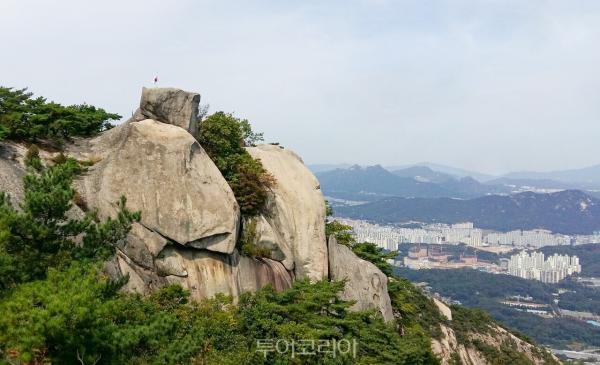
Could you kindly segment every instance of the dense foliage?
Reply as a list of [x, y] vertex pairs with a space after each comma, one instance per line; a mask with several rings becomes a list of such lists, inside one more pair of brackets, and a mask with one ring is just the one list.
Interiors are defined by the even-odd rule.
[[242, 223], [243, 227], [242, 233], [238, 241], [237, 245], [240, 252], [243, 255], [251, 257], [271, 257], [271, 251], [269, 248], [260, 246], [257, 241], [258, 240], [257, 227], [257, 221], [256, 217], [250, 217], [244, 219]]
[[569, 278], [557, 285], [561, 288], [566, 290], [560, 295], [560, 308], [569, 310], [590, 312], [600, 316], [600, 288], [596, 287], [588, 287], [576, 282], [574, 278]]
[[24, 89], [17, 89], [0, 87], [0, 141], [3, 137], [9, 139], [26, 141], [49, 140], [56, 142], [60, 142], [71, 137], [78, 136], [90, 137], [111, 127], [111, 121], [120, 119], [120, 115], [109, 113], [104, 110], [87, 104], [66, 106], [48, 101], [42, 97], [32, 98], [33, 94]]
[[8, 128], [1, 124], [0, 125], [0, 141], [4, 140], [8, 134]]
[[441, 330], [440, 325], [446, 322], [433, 302], [423, 294], [407, 280], [403, 278], [395, 277], [388, 282], [388, 290], [393, 308], [398, 317], [398, 321], [403, 330], [409, 328], [420, 330], [427, 334], [433, 338], [439, 339], [441, 335]]
[[[318, 364], [437, 364], [429, 348], [428, 337], [418, 333], [401, 336], [372, 312], [348, 312], [349, 303], [336, 298], [343, 284], [324, 281], [313, 284], [299, 280], [291, 290], [279, 293], [268, 287], [255, 294], [244, 294], [237, 305], [232, 305], [231, 300], [223, 296], [200, 302], [188, 301], [188, 293], [177, 286], [166, 287], [148, 298], [118, 293], [119, 286], [105, 278], [94, 265], [75, 263], [65, 271], [50, 270], [47, 279], [19, 286], [0, 301], [0, 350], [3, 357], [39, 363], [46, 361], [63, 364], [89, 363], [108, 364], [178, 364], [187, 363], [210, 364], [282, 364], [295, 363]], [[341, 344], [335, 356], [332, 352], [334, 341]], [[292, 342], [296, 352], [294, 361], [291, 352]], [[318, 346], [327, 348], [328, 352], [316, 350]]]
[[239, 204], [242, 214], [246, 216], [252, 216], [258, 214], [264, 207], [267, 201], [269, 190], [275, 182], [272, 176], [263, 168], [261, 163], [251, 157], [244, 147], [253, 145], [262, 139], [262, 134], [253, 133], [248, 121], [237, 118], [230, 114], [222, 112], [217, 112], [203, 119], [201, 126], [198, 140], [214, 162], [230, 185]]
[[[115, 244], [125, 237], [132, 221], [139, 220], [139, 213], [131, 213], [125, 207], [125, 201], [121, 201], [121, 209], [117, 219], [110, 219], [102, 223], [98, 222], [94, 212], [90, 212], [80, 219], [69, 216], [75, 192], [71, 186], [75, 174], [79, 173], [82, 169], [75, 160], [69, 159], [63, 163], [44, 169], [39, 173], [34, 169], [24, 178], [24, 199], [19, 210], [15, 209], [5, 194], [0, 193], [0, 290], [7, 289], [21, 283], [44, 278], [48, 268], [66, 268], [73, 259], [86, 260], [107, 258], [113, 254]], [[39, 158], [35, 154], [29, 157], [29, 164], [41, 169]]]
[[[416, 323], [427, 331], [432, 338], [441, 339], [442, 334], [439, 324], [443, 324], [454, 331], [458, 343], [474, 348], [479, 351], [490, 364], [532, 364], [534, 363], [518, 350], [514, 339], [507, 339], [498, 344], [493, 346], [481, 340], [481, 336], [487, 334], [494, 336], [494, 328], [501, 325], [491, 318], [489, 314], [482, 310], [468, 308], [456, 305], [451, 306], [452, 314], [452, 320], [448, 321], [441, 315], [432, 301], [420, 292], [405, 279], [397, 279], [390, 282], [389, 289], [393, 307], [401, 311], [400, 323], [404, 326], [406, 322]], [[536, 350], [535, 356], [544, 360], [544, 364], [558, 364], [546, 350]], [[512, 331], [511, 332], [527, 342], [533, 342], [529, 338], [519, 333]], [[461, 364], [459, 360], [455, 358], [455, 364]]]
[[[300, 280], [289, 290], [282, 293], [277, 293], [271, 289], [262, 290], [255, 295], [245, 294], [240, 301], [240, 309], [244, 318], [242, 323], [247, 326], [244, 331], [252, 338], [280, 338], [300, 341], [304, 339], [335, 339], [340, 342], [345, 339], [351, 343], [356, 339], [356, 360], [352, 359], [354, 355], [348, 354], [340, 357], [335, 361], [328, 355], [322, 355], [314, 358], [306, 357], [301, 362], [316, 363], [413, 364], [426, 364], [437, 363], [430, 350], [427, 337], [399, 336], [394, 328], [383, 323], [380, 317], [373, 312], [348, 312], [350, 303], [339, 300], [336, 295], [343, 287], [343, 283], [323, 281], [313, 284]], [[289, 363], [289, 357], [276, 354], [272, 354], [265, 363]], [[330, 360], [325, 362], [326, 357]]]
[[596, 289], [586, 288], [571, 281], [564, 282], [559, 285], [550, 285], [539, 282], [506, 275], [496, 275], [467, 269], [459, 270], [419, 270], [399, 269], [396, 273], [415, 282], [427, 282], [435, 291], [459, 301], [467, 307], [482, 309], [491, 314], [494, 319], [507, 326], [515, 329], [532, 337], [536, 342], [560, 348], [587, 346], [600, 346], [600, 329], [582, 321], [559, 317], [553, 318], [542, 318], [534, 314], [517, 311], [500, 303], [511, 295], [531, 296], [535, 302], [550, 304], [552, 308], [556, 309], [553, 294], [560, 288], [570, 290], [560, 295], [558, 304], [561, 308], [573, 310], [598, 312], [600, 305], [600, 291]]

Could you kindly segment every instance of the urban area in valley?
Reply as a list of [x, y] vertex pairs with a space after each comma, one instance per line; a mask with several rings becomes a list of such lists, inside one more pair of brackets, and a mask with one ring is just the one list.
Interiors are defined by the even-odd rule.
[[[471, 268], [494, 273], [503, 273], [527, 279], [539, 280], [546, 283], [556, 283], [575, 273], [582, 273], [578, 256], [561, 255], [557, 254], [547, 257], [541, 252], [534, 251], [545, 246], [575, 245], [600, 242], [600, 232], [590, 235], [573, 235], [554, 234], [546, 230], [519, 230], [507, 232], [497, 232], [479, 229], [470, 222], [454, 224], [428, 224], [418, 228], [409, 228], [375, 224], [360, 220], [339, 219], [341, 223], [351, 226], [354, 234], [359, 241], [371, 242], [382, 248], [391, 251], [398, 250], [399, 244], [411, 244], [408, 255], [399, 260], [394, 260], [394, 265], [407, 267], [413, 269], [426, 269], [433, 268], [444, 269]], [[462, 254], [456, 259], [452, 259], [452, 253], [444, 249], [444, 245], [462, 245], [474, 247], [475, 254]], [[515, 253], [508, 257], [500, 258], [498, 263], [478, 259], [477, 251], [498, 254]]]
[[[453, 224], [422, 224], [414, 222], [398, 225], [381, 225], [362, 220], [337, 218], [341, 223], [352, 227], [352, 233], [359, 242], [371, 242], [388, 251], [398, 251], [398, 256], [390, 262], [407, 277], [414, 273], [412, 279], [425, 294], [449, 304], [481, 304], [469, 300], [471, 296], [478, 294], [478, 286], [474, 281], [466, 301], [458, 292], [449, 282], [460, 281], [465, 268], [475, 270], [463, 278], [467, 281], [463, 286], [469, 287], [475, 275], [494, 275], [493, 277], [513, 277], [530, 282], [531, 288], [513, 291], [513, 282], [499, 286], [495, 298], [489, 297], [492, 307], [485, 307], [491, 312], [516, 313], [544, 318], [549, 321], [563, 321], [582, 326], [581, 331], [600, 328], [600, 317], [596, 311], [573, 305], [573, 298], [582, 287], [597, 291], [600, 287], [600, 278], [583, 276], [585, 266], [578, 255], [544, 251], [563, 248], [583, 248], [600, 242], [600, 231], [590, 235], [573, 235], [557, 234], [547, 230], [518, 230], [503, 232], [481, 229], [468, 222]], [[567, 358], [600, 358], [595, 352], [586, 351], [582, 349], [554, 349], [555, 353], [560, 354]], [[547, 292], [544, 300], [539, 296], [537, 282], [541, 282]], [[433, 283], [427, 281], [428, 274], [418, 274], [430, 271]], [[448, 276], [442, 274], [435, 276], [442, 269]], [[494, 283], [482, 284], [488, 288]], [[482, 281], [489, 281], [489, 276]]]

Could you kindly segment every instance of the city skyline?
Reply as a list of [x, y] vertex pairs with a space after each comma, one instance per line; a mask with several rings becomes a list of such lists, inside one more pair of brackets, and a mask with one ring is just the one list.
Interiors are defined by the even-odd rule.
[[478, 228], [471, 222], [467, 222], [452, 224], [439, 223], [433, 224], [426, 224], [419, 228], [408, 228], [372, 223], [362, 220], [343, 218], [335, 218], [339, 222], [352, 227], [352, 233], [358, 240], [371, 242], [382, 248], [393, 251], [398, 249], [398, 245], [402, 243], [419, 244], [430, 244], [437, 245], [444, 244], [457, 245], [462, 243], [475, 248], [490, 247], [503, 247], [512, 249], [525, 248], [540, 248], [546, 246], [552, 246], [573, 245], [593, 243], [600, 243], [600, 232], [590, 235], [569, 235], [554, 233], [550, 231], [541, 229], [527, 230], [516, 230], [505, 232]]

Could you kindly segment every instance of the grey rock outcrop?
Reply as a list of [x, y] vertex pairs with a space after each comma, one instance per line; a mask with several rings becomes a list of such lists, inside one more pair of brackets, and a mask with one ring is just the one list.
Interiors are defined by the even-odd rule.
[[388, 322], [393, 320], [393, 313], [391, 305], [391, 301], [387, 289], [387, 276], [380, 271], [375, 265], [358, 257], [346, 246], [338, 244], [335, 237], [331, 236], [328, 243], [329, 253], [329, 271], [331, 280], [339, 281], [346, 280], [344, 291], [340, 294], [342, 299], [354, 301], [357, 302], [350, 308], [354, 310], [362, 310], [377, 309], [382, 315], [384, 320]]
[[236, 251], [230, 255], [201, 250], [180, 248], [168, 246], [160, 255], [156, 262], [159, 272], [171, 283], [176, 283], [189, 290], [193, 298], [209, 298], [219, 293], [223, 293], [237, 298], [243, 292], [254, 292], [269, 284], [273, 285], [276, 290], [283, 290], [291, 287], [293, 280], [292, 274], [287, 271], [280, 262], [263, 258], [257, 259], [238, 255]]
[[133, 223], [129, 234], [126, 240], [124, 240], [118, 244], [118, 249], [133, 262], [142, 267], [149, 270], [153, 270], [155, 266], [154, 260], [163, 249], [169, 242], [162, 236], [154, 232], [147, 229], [138, 223]]
[[323, 196], [317, 179], [304, 165], [302, 161], [295, 153], [274, 145], [260, 145], [256, 147], [250, 147], [246, 149], [253, 158], [260, 160], [265, 169], [275, 178], [276, 182], [268, 201], [266, 212], [259, 221], [257, 230], [262, 233], [258, 240], [268, 244], [275, 243], [283, 255], [282, 263], [289, 271], [293, 268], [297, 278], [308, 278], [313, 281], [317, 281], [327, 277], [328, 273], [327, 249], [324, 224], [325, 220], [325, 208]]
[[148, 119], [138, 122], [130, 122], [113, 129], [89, 142], [87, 154], [101, 158], [78, 183], [78, 190], [90, 207], [97, 208], [103, 216], [114, 216], [119, 208], [114, 204], [124, 195], [127, 199], [127, 206], [130, 210], [142, 212], [141, 225], [153, 233], [184, 246], [188, 246], [226, 253], [232, 253], [236, 242], [239, 220], [239, 209], [232, 191], [208, 155], [188, 132], [178, 127]]
[[264, 218], [259, 217], [262, 244], [269, 242], [279, 254], [274, 256], [288, 264], [289, 271], [283, 262], [266, 258], [258, 259], [239, 255], [235, 248], [240, 218], [239, 208], [232, 191], [214, 164], [192, 135], [197, 111], [197, 100], [193, 94], [171, 89], [144, 89], [139, 109], [131, 120], [90, 140], [79, 140], [69, 147], [69, 153], [79, 159], [96, 162], [82, 178], [77, 181], [77, 189], [89, 207], [98, 209], [102, 216], [114, 216], [119, 208], [115, 204], [123, 194], [127, 199], [127, 208], [142, 211], [141, 223], [134, 223], [127, 239], [119, 244], [117, 256], [105, 269], [114, 276], [128, 275], [129, 279], [125, 289], [132, 292], [147, 293], [168, 283], [177, 283], [188, 289], [194, 298], [203, 299], [222, 293], [236, 297], [246, 291], [255, 291], [271, 283], [278, 291], [291, 287], [295, 275], [290, 270], [294, 268], [293, 253], [289, 251], [286, 257], [278, 248], [277, 239], [268, 237], [276, 234]]
[[434, 303], [437, 307], [439, 311], [447, 320], [451, 321], [452, 319], [452, 313], [450, 308], [444, 303], [436, 298], [432, 298]]
[[292, 272], [287, 271], [281, 262], [265, 258], [253, 258], [241, 256], [240, 255], [237, 274], [237, 280], [240, 292], [254, 292], [270, 284], [278, 291], [282, 291], [291, 287], [295, 278]]
[[[269, 258], [254, 258], [240, 255], [235, 246], [239, 238], [240, 210], [231, 189], [213, 162], [196, 140], [199, 95], [175, 89], [154, 88], [143, 90], [139, 108], [130, 120], [93, 138], [77, 138], [66, 146], [66, 154], [79, 160], [89, 162], [88, 170], [75, 181], [75, 189], [86, 207], [97, 210], [100, 218], [115, 217], [119, 210], [118, 202], [122, 196], [126, 197], [128, 210], [143, 212], [141, 222], [133, 224], [127, 239], [118, 243], [117, 254], [105, 267], [106, 272], [115, 277], [126, 275], [130, 278], [124, 289], [133, 292], [148, 293], [169, 283], [177, 283], [189, 290], [194, 298], [203, 299], [222, 293], [236, 297], [247, 291], [255, 291], [269, 284], [279, 291], [290, 287], [297, 276], [315, 281], [328, 277], [328, 257], [325, 233], [325, 205], [318, 181], [295, 153], [277, 146], [263, 145], [247, 149], [253, 158], [259, 159], [275, 180], [264, 214], [251, 218], [255, 224], [256, 245], [269, 251]], [[0, 158], [0, 189], [9, 191], [19, 199], [22, 195], [22, 158], [27, 148], [17, 144], [18, 153], [8, 156], [6, 151]], [[42, 150], [42, 158], [49, 163], [53, 155]]]
[[[198, 126], [198, 112], [200, 100], [200, 94], [188, 92], [179, 89], [171, 88], [143, 88], [137, 119], [150, 119], [178, 126], [186, 130], [195, 137]], [[144, 118], [139, 118], [140, 114]]]
[[23, 197], [23, 190], [22, 181], [25, 174], [25, 170], [16, 159], [19, 153], [16, 149], [16, 147], [8, 143], [0, 143], [0, 191], [1, 191], [7, 194], [11, 202], [16, 207]]

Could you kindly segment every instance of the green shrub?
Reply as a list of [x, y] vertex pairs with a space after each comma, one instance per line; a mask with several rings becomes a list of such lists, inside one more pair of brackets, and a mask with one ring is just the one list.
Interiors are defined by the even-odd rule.
[[249, 121], [236, 118], [231, 114], [216, 112], [202, 121], [198, 140], [214, 162], [230, 185], [239, 204], [242, 214], [246, 216], [257, 215], [264, 208], [267, 201], [269, 189], [275, 184], [275, 180], [263, 167], [260, 161], [254, 160], [244, 148], [261, 140], [263, 135], [252, 132]]
[[129, 212], [125, 207], [125, 199], [120, 202], [120, 210], [116, 219], [112, 219], [99, 223], [93, 211], [81, 219], [70, 218], [68, 212], [71, 208], [75, 193], [71, 186], [74, 176], [82, 171], [76, 160], [68, 159], [63, 163], [39, 171], [31, 171], [24, 177], [24, 199], [19, 210], [15, 209], [5, 196], [0, 194], [0, 231], [5, 238], [0, 243], [0, 291], [22, 283], [45, 278], [48, 268], [63, 268], [68, 266], [72, 260], [104, 260], [114, 253], [116, 243], [125, 237], [133, 221], [139, 220], [140, 214]]
[[[407, 333], [402, 337], [375, 312], [349, 312], [352, 303], [340, 300], [337, 295], [344, 283], [323, 281], [312, 284], [306, 280], [297, 281], [291, 289], [278, 293], [272, 287], [267, 287], [254, 294], [248, 293], [241, 295], [238, 305], [234, 305], [231, 298], [219, 295], [214, 298], [197, 302], [189, 300], [189, 293], [175, 285], [165, 287], [146, 298], [136, 295], [120, 293], [120, 283], [111, 282], [100, 271], [98, 265], [75, 261], [65, 270], [50, 269], [47, 278], [20, 285], [0, 299], [0, 361], [15, 362], [71, 364], [87, 363], [110, 364], [292, 364], [438, 364], [431, 351], [428, 338]], [[321, 351], [311, 355], [292, 355], [291, 349], [284, 353], [269, 352], [265, 355], [257, 349], [257, 340], [276, 342], [280, 340], [298, 343], [314, 341], [315, 347], [326, 340], [331, 350], [333, 341], [356, 341], [355, 354], [351, 351], [334, 355]]]
[[443, 318], [438, 309], [431, 299], [422, 294], [418, 289], [407, 280], [399, 277], [392, 277], [388, 283], [388, 291], [390, 296], [392, 307], [399, 323], [404, 328], [421, 328], [428, 336], [438, 339], [442, 336], [440, 325], [446, 323], [445, 319]]
[[[483, 341], [475, 338], [471, 343], [483, 356], [487, 360], [489, 364], [494, 365], [516, 364], [523, 365], [533, 365], [534, 363], [529, 358], [519, 351], [513, 340], [505, 340], [498, 346], [492, 346]], [[551, 362], [547, 364], [553, 364]]]
[[457, 305], [452, 305], [451, 307], [453, 321], [452, 322], [452, 327], [455, 331], [456, 337], [459, 343], [467, 344], [470, 343], [470, 334], [475, 333], [483, 333], [481, 334], [490, 333], [496, 322], [492, 319], [488, 313], [480, 309], [472, 309]]
[[367, 242], [363, 242], [361, 243], [357, 243], [352, 246], [353, 252], [359, 257], [364, 260], [369, 261], [377, 266], [382, 272], [388, 276], [392, 274], [392, 265], [386, 260], [393, 259], [397, 255], [396, 251], [386, 252], [383, 248], [379, 247], [373, 243]]
[[8, 130], [4, 125], [0, 124], [0, 141], [1, 141], [6, 138], [6, 137], [8, 134]]
[[257, 234], [256, 229], [257, 225], [257, 221], [255, 217], [251, 217], [243, 220], [243, 227], [241, 236], [238, 243], [241, 254], [245, 256], [254, 257], [270, 257], [270, 250], [266, 248], [258, 246], [256, 241], [257, 239]]
[[43, 167], [39, 153], [40, 153], [40, 151], [37, 145], [33, 144], [28, 148], [24, 157], [24, 162], [26, 166], [34, 169], [35, 170], [40, 171]]
[[104, 110], [90, 105], [77, 105], [65, 106], [52, 102], [48, 102], [42, 97], [32, 98], [33, 94], [24, 89], [17, 89], [0, 87], [0, 134], [9, 139], [27, 141], [48, 140], [56, 142], [61, 142], [74, 136], [91, 137], [112, 126], [111, 121], [120, 119], [120, 115], [108, 113]]
[[354, 237], [351, 232], [352, 227], [341, 223], [335, 220], [327, 221], [325, 229], [327, 239], [328, 238], [333, 235], [336, 239], [337, 243], [351, 247], [356, 241]]

